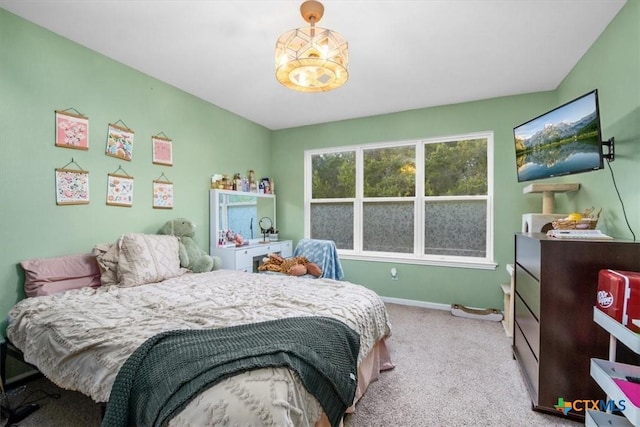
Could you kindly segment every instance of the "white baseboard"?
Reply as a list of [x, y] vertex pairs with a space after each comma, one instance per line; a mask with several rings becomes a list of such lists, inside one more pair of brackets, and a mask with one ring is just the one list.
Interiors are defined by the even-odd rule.
[[[380, 297], [385, 302], [402, 305], [413, 306], [446, 311], [452, 311], [452, 304], [446, 304], [404, 299], [389, 297]], [[468, 307], [473, 309], [482, 310], [482, 308]]]
[[388, 297], [380, 297], [385, 302], [402, 305], [414, 306], [438, 310], [451, 311], [451, 304], [445, 304], [413, 300]]

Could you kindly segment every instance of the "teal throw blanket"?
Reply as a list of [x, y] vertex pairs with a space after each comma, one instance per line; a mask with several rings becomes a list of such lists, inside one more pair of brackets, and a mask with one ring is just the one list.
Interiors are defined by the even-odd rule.
[[225, 378], [244, 371], [265, 367], [287, 367], [297, 372], [306, 389], [318, 399], [333, 426], [338, 426], [346, 410], [353, 402], [357, 385], [357, 358], [359, 350], [359, 335], [345, 324], [335, 319], [324, 317], [294, 317], [217, 329], [189, 330], [175, 330], [159, 334], [145, 341], [125, 362], [118, 373], [112, 389], [101, 427], [156, 426], [163, 427], [193, 399], [201, 392]]

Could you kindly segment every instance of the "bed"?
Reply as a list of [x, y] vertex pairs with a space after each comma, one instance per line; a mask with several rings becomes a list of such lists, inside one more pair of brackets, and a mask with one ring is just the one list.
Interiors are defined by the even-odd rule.
[[[280, 319], [311, 317], [333, 319], [355, 331], [359, 340], [357, 352], [357, 388], [347, 412], [353, 411], [355, 404], [380, 371], [394, 367], [384, 342], [391, 332], [389, 319], [384, 304], [376, 293], [360, 285], [328, 279], [306, 279], [281, 275], [271, 275], [225, 270], [194, 274], [180, 269], [177, 254], [177, 240], [171, 236], [128, 234], [121, 237], [116, 244], [94, 250], [93, 254], [52, 259], [29, 260], [23, 263], [26, 276], [25, 288], [33, 296], [17, 303], [10, 311], [6, 337], [24, 354], [25, 361], [34, 365], [56, 385], [88, 395], [96, 402], [108, 402], [119, 371], [132, 354], [146, 342], [168, 331], [185, 330], [227, 330], [244, 325], [259, 325]], [[335, 419], [330, 420], [321, 402], [307, 390], [296, 371], [284, 366], [267, 366], [240, 372], [216, 382], [180, 408], [168, 421], [168, 426], [224, 425], [322, 426], [336, 425]]]

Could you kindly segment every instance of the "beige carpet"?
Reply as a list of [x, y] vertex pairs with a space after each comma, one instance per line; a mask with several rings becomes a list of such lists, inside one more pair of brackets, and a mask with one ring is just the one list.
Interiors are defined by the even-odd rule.
[[[357, 411], [345, 419], [345, 427], [492, 426], [516, 427], [543, 426], [578, 426], [582, 424], [531, 411], [531, 404], [510, 348], [511, 340], [507, 338], [500, 322], [466, 319], [452, 316], [449, 312], [389, 304], [388, 309], [392, 320], [393, 334], [388, 343], [396, 369], [382, 373], [380, 379], [372, 385], [357, 406]], [[24, 399], [30, 400], [42, 398], [39, 402], [42, 407], [18, 425], [26, 427], [92, 427], [100, 425], [100, 408], [88, 398], [78, 393], [60, 390], [43, 378], [21, 388], [12, 390], [10, 398], [14, 405]], [[48, 397], [45, 393], [59, 393], [60, 398]]]
[[387, 304], [392, 322], [392, 336], [388, 341], [392, 359], [397, 366], [394, 370], [382, 373], [380, 379], [371, 385], [357, 406], [356, 412], [346, 420], [356, 427], [390, 426], [502, 426], [506, 427], [561, 426], [578, 427], [580, 423], [532, 411], [530, 400], [511, 350], [511, 338], [507, 337], [500, 322], [478, 320], [456, 317], [445, 311]]

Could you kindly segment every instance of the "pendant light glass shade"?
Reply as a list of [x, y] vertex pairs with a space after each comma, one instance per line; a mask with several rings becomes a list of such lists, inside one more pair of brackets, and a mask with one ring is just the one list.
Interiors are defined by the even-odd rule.
[[279, 82], [288, 88], [303, 92], [315, 92], [328, 91], [342, 86], [348, 79], [348, 44], [345, 38], [337, 32], [322, 28], [315, 27], [315, 23], [322, 17], [323, 7], [318, 1], [307, 1], [301, 7], [301, 13], [304, 19], [310, 23], [309, 27], [300, 28], [289, 31], [280, 36], [276, 44], [275, 57], [276, 77]]

